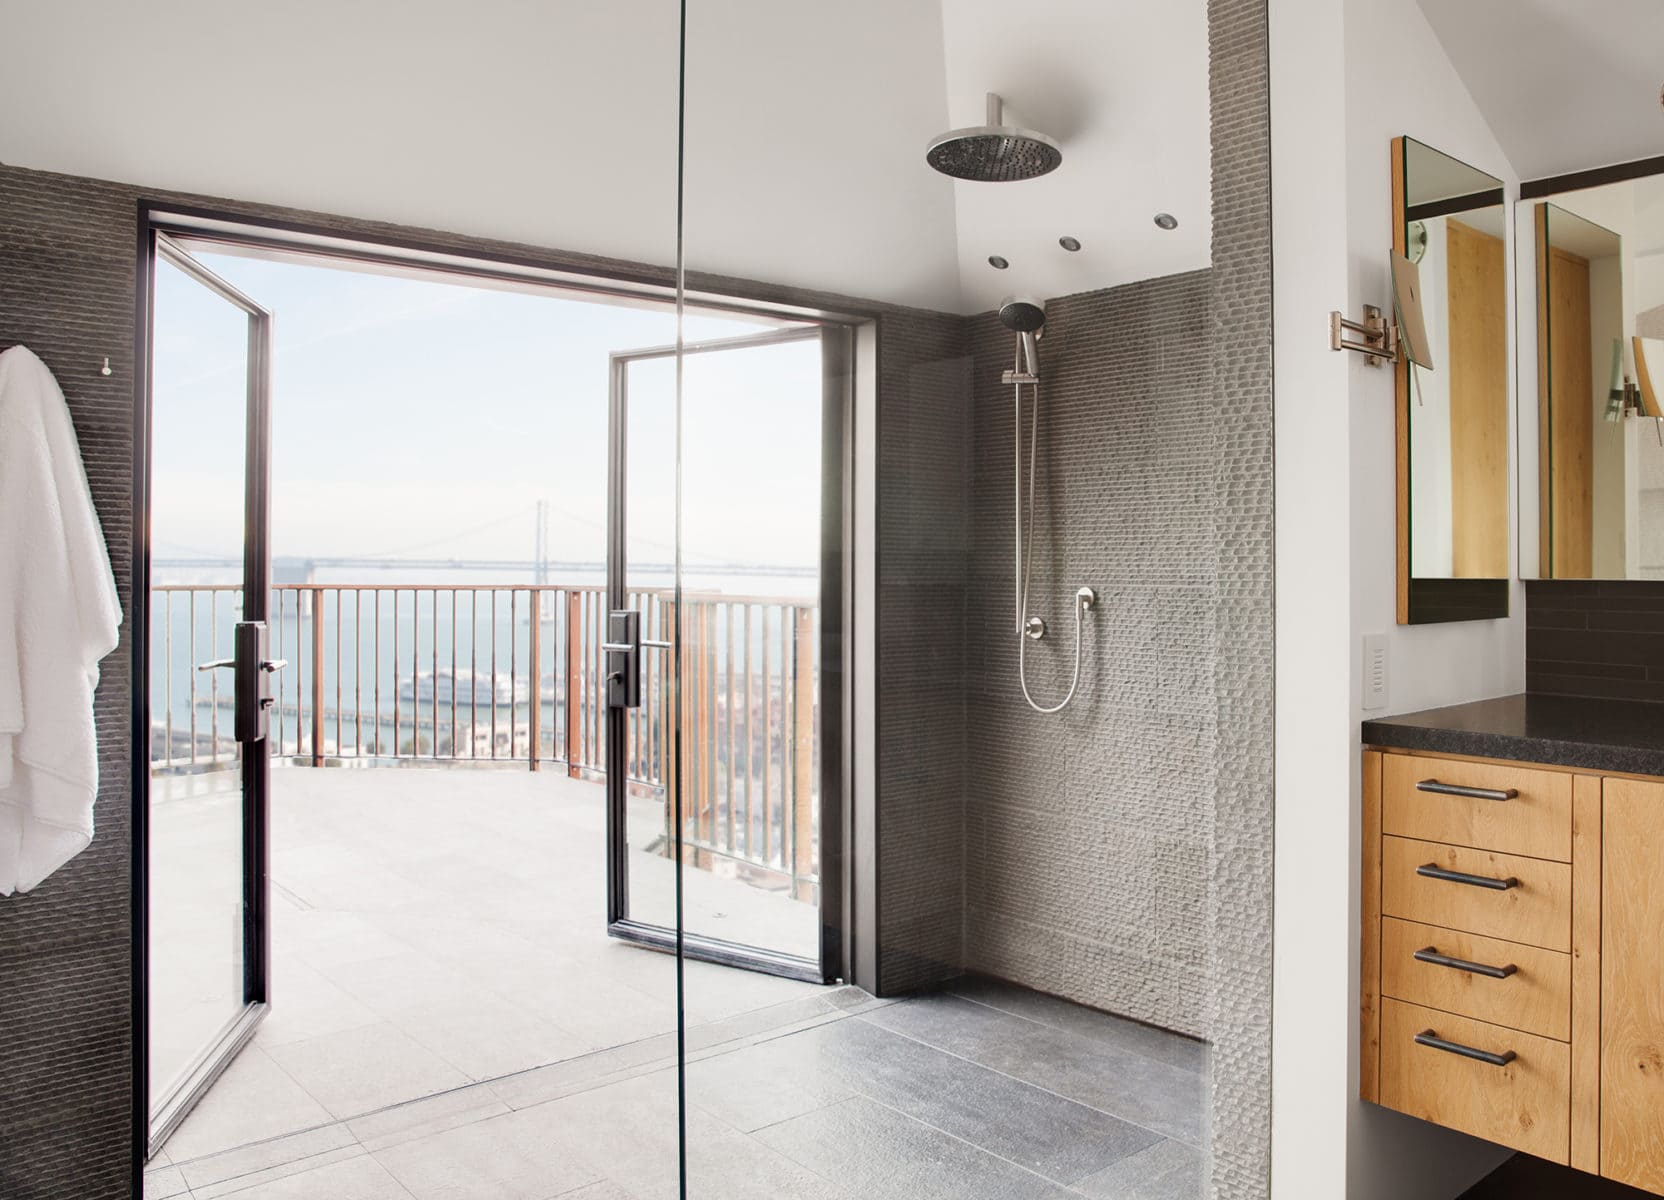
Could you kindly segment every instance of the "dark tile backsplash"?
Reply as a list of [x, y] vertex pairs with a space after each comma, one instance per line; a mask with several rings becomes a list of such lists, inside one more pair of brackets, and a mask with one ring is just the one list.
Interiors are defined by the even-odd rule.
[[1527, 692], [1586, 697], [1664, 702], [1664, 582], [1543, 580], [1526, 582]]

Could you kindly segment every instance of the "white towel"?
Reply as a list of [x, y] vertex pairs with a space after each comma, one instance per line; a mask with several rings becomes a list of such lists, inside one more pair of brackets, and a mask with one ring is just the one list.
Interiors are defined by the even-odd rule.
[[0, 896], [29, 891], [91, 842], [98, 769], [93, 704], [99, 661], [117, 646], [122, 611], [65, 398], [47, 366], [28, 348], [18, 345], [0, 354]]

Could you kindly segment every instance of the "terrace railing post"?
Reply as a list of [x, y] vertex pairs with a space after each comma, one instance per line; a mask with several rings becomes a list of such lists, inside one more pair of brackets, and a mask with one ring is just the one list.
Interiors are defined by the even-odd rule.
[[794, 776], [792, 801], [794, 853], [792, 865], [794, 892], [797, 899], [805, 901], [812, 899], [814, 884], [813, 842], [814, 712], [814, 647], [813, 610], [802, 606], [796, 610], [793, 680], [793, 748]]
[[312, 623], [312, 765], [319, 768], [324, 765], [323, 741], [324, 725], [324, 588], [313, 588], [310, 595]]
[[530, 591], [529, 605], [530, 613], [529, 651], [530, 657], [530, 677], [529, 747], [530, 769], [535, 772], [539, 770], [541, 698], [540, 678], [541, 674], [541, 588], [533, 587]]
[[569, 778], [581, 778], [580, 756], [583, 739], [582, 689], [583, 652], [582, 645], [582, 594], [575, 589], [568, 592], [566, 622], [566, 659], [567, 667], [564, 699], [566, 708], [565, 739], [566, 757]]

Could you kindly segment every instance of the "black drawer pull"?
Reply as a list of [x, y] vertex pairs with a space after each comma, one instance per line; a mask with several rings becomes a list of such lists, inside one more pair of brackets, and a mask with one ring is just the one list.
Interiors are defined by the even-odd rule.
[[1447, 870], [1439, 867], [1434, 863], [1420, 865], [1415, 871], [1418, 875], [1434, 879], [1488, 889], [1505, 891], [1520, 886], [1517, 877], [1497, 878]]
[[1416, 951], [1413, 956], [1416, 961], [1433, 965], [1454, 969], [1495, 979], [1505, 979], [1515, 974], [1519, 968], [1514, 964], [1498, 967], [1452, 957], [1439, 953], [1436, 948], [1431, 946]]
[[1417, 782], [1416, 787], [1417, 791], [1475, 799], [1495, 801], [1504, 801], [1517, 798], [1518, 794], [1517, 789], [1488, 789], [1443, 783], [1434, 778]]
[[1435, 1031], [1429, 1029], [1417, 1034], [1414, 1039], [1416, 1044], [1439, 1050], [1499, 1067], [1506, 1066], [1516, 1060], [1517, 1054], [1511, 1050], [1498, 1054], [1442, 1039], [1438, 1037]]

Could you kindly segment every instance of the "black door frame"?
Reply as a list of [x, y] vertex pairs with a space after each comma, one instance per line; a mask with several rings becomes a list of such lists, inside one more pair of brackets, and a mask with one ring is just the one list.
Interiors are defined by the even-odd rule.
[[[152, 347], [156, 267], [159, 257], [247, 315], [248, 327], [244, 456], [243, 621], [264, 622], [268, 617], [270, 574], [270, 426], [272, 315], [268, 310], [199, 263], [169, 237], [165, 226], [141, 207], [141, 240], [138, 272], [140, 330], [136, 352], [140, 393], [135, 425], [135, 546], [133, 611], [135, 653], [139, 660], [134, 683], [133, 797], [135, 930], [134, 1061], [136, 1139], [144, 1159], [155, 1153], [251, 1039], [270, 1007], [269, 853], [270, 741], [239, 742], [242, 779], [243, 1007], [202, 1050], [184, 1078], [160, 1098], [152, 1098], [149, 1077], [149, 984], [150, 620], [150, 506], [152, 467]], [[237, 680], [236, 688], [253, 687], [251, 680]]]
[[[846, 762], [843, 747], [847, 639], [843, 638], [847, 546], [845, 516], [850, 503], [850, 431], [854, 409], [851, 329], [840, 324], [816, 322], [757, 334], [616, 352], [611, 357], [609, 380], [607, 592], [609, 611], [627, 609], [628, 369], [631, 363], [818, 340], [822, 351], [822, 491], [820, 509], [818, 743], [821, 748], [819, 777], [820, 935], [816, 956], [808, 958], [707, 935], [672, 929], [633, 918], [629, 913], [626, 738], [629, 709], [608, 707], [607, 722], [608, 933], [617, 938], [690, 958], [818, 983], [830, 983], [846, 977], [843, 896]], [[673, 723], [679, 721], [682, 648], [679, 619], [667, 648], [642, 648], [639, 657], [658, 649], [670, 656]], [[678, 725], [667, 732], [674, 767], [669, 776], [678, 791], [684, 781], [682, 732]], [[672, 809], [673, 861], [681, 866], [682, 808], [679, 794], [666, 797]]]
[[[876, 951], [876, 797], [852, 795], [855, 780], [854, 661], [856, 482], [855, 390], [875, 388], [882, 371], [879, 329], [887, 308], [860, 303], [786, 287], [702, 278], [683, 293], [688, 304], [725, 313], [820, 322], [825, 340], [826, 386], [841, 402], [825, 405], [823, 488], [842, 487], [842, 498], [823, 497], [823, 521], [835, 523], [841, 546], [823, 538], [822, 757], [841, 763], [836, 789], [822, 790], [822, 974], [828, 982], [873, 975]], [[321, 257], [395, 270], [417, 270], [510, 286], [673, 306], [677, 295], [677, 273], [669, 269], [470, 239], [439, 240], [366, 222], [298, 220], [245, 206], [216, 207], [151, 199], [137, 204], [135, 256], [133, 546], [130, 618], [134, 629], [149, 629], [149, 500], [151, 287], [155, 236], [160, 231], [195, 245], [215, 243], [287, 257]], [[133, 1185], [138, 1196], [148, 1155], [148, 828], [145, 805], [148, 797], [148, 637], [133, 637], [131, 942], [132, 1104]], [[829, 647], [824, 630], [837, 629], [837, 644]], [[870, 869], [852, 878], [857, 858]], [[864, 347], [857, 371], [856, 340]]]

